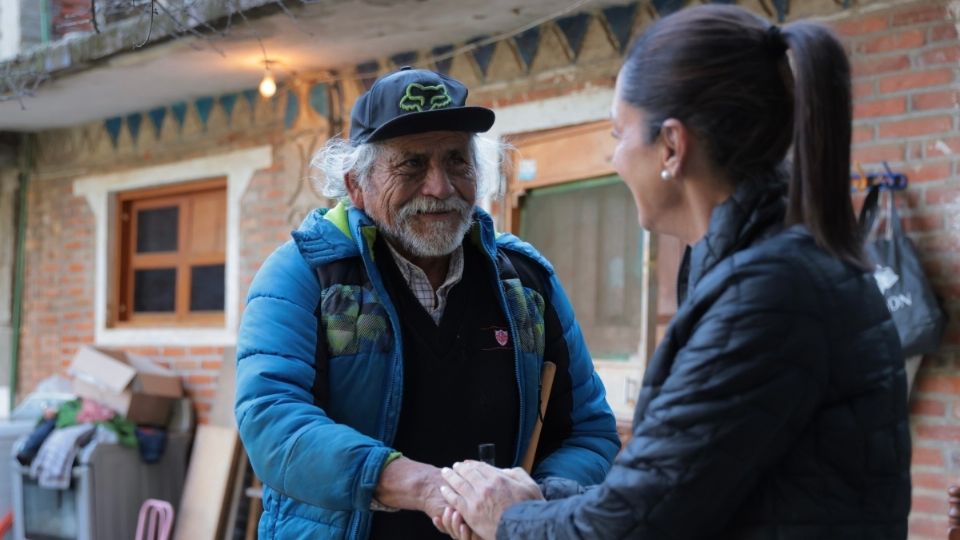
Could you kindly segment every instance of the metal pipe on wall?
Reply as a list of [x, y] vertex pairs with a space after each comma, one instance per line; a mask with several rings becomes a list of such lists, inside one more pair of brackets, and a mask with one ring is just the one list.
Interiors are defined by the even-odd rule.
[[14, 261], [14, 278], [11, 317], [11, 346], [10, 369], [10, 411], [14, 408], [17, 393], [21, 344], [22, 311], [23, 305], [23, 292], [25, 276], [25, 243], [27, 226], [29, 174], [33, 169], [35, 164], [36, 138], [27, 134], [22, 135], [18, 146], [19, 166], [16, 213], [17, 217], [15, 254]]
[[19, 175], [16, 237], [14, 268], [14, 283], [12, 301], [10, 376], [9, 382], [10, 394], [10, 411], [14, 408], [16, 401], [17, 386], [19, 373], [20, 337], [22, 318], [22, 294], [24, 279], [25, 244], [26, 230], [27, 202], [27, 190], [29, 175], [22, 170]]

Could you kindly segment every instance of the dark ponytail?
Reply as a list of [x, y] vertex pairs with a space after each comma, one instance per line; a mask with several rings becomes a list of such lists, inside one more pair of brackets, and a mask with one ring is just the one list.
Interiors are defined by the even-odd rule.
[[804, 224], [823, 248], [842, 259], [866, 267], [866, 261], [850, 198], [850, 154], [852, 113], [850, 83], [850, 68], [844, 49], [832, 32], [822, 25], [804, 22], [789, 24], [783, 33], [793, 57], [795, 112], [793, 135], [794, 154], [787, 222]]
[[[646, 112], [651, 142], [660, 124], [668, 118], [678, 119], [707, 143], [712, 161], [734, 182], [756, 178], [778, 181], [777, 171], [792, 144], [795, 152], [786, 223], [804, 223], [820, 246], [842, 260], [865, 267], [865, 261], [849, 193], [851, 125], [850, 68], [842, 46], [827, 28], [813, 23], [795, 22], [781, 30], [763, 19], [737, 6], [709, 5], [685, 9], [656, 22], [632, 45], [620, 74], [620, 98]], [[794, 56], [794, 71], [790, 67], [786, 52], [788, 45]]]

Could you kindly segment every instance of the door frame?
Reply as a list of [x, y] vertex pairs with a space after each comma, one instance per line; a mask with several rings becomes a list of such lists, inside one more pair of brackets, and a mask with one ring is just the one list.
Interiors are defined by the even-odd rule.
[[[504, 174], [504, 197], [498, 201], [485, 200], [485, 206], [490, 209], [499, 229], [519, 233], [520, 210], [523, 196], [530, 189], [555, 185], [615, 174], [607, 156], [590, 155], [592, 166], [590, 172], [584, 173], [582, 169], [568, 174], [543, 174], [540, 179], [520, 181], [519, 160], [523, 159], [522, 148], [533, 143], [555, 139], [588, 137], [596, 144], [598, 133], [605, 132], [612, 149], [614, 141], [610, 135], [609, 117], [613, 94], [612, 88], [595, 88], [590, 91], [494, 109], [498, 120], [488, 136], [502, 142], [512, 145], [520, 152], [514, 152]], [[595, 359], [594, 364], [598, 371], [617, 372], [623, 383], [623, 388], [608, 388], [608, 400], [619, 394], [622, 399], [610, 403], [621, 420], [626, 420], [631, 416], [646, 365], [656, 345], [657, 309], [656, 300], [657, 236], [643, 229], [641, 323], [641, 338], [635, 358], [628, 361]]]

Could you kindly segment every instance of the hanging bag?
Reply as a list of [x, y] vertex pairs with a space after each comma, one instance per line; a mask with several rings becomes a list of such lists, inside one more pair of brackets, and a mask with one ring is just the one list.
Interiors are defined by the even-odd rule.
[[885, 232], [877, 235], [880, 184], [873, 184], [869, 191], [860, 214], [860, 224], [865, 234], [865, 250], [871, 262], [875, 265], [874, 276], [897, 328], [905, 358], [932, 352], [939, 348], [946, 322], [946, 314], [942, 309], [924, 272], [913, 242], [904, 234], [901, 221], [894, 200], [894, 192], [887, 190], [886, 219]]

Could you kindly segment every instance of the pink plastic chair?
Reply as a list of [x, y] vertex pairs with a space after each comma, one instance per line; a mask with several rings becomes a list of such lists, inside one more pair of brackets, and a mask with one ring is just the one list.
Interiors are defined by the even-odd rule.
[[135, 540], [169, 540], [171, 533], [174, 520], [174, 511], [172, 505], [166, 501], [154, 499], [148, 499], [143, 503], [139, 512], [137, 530]]

